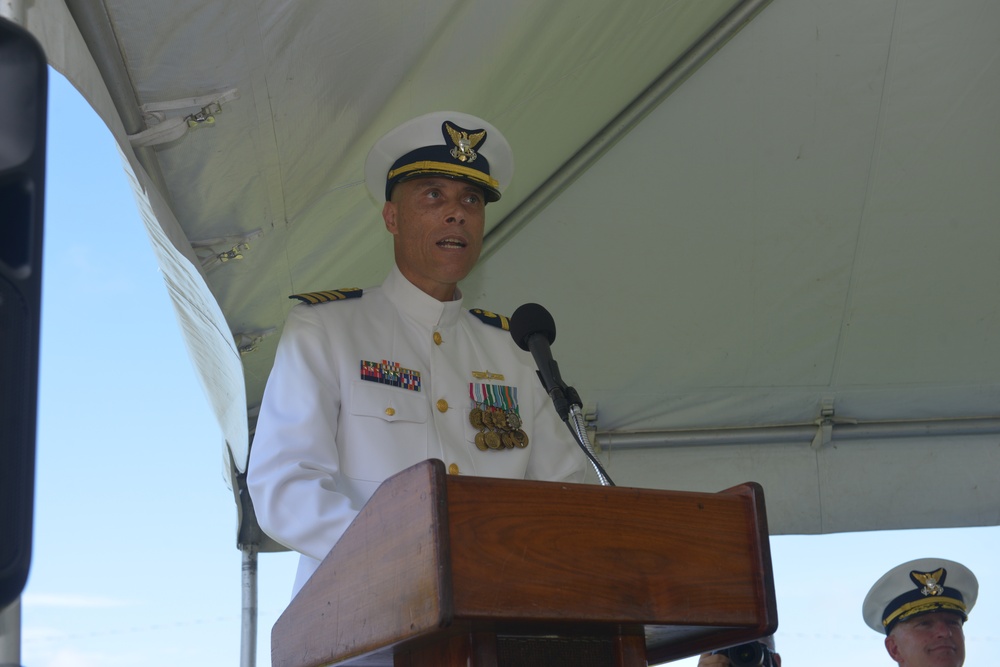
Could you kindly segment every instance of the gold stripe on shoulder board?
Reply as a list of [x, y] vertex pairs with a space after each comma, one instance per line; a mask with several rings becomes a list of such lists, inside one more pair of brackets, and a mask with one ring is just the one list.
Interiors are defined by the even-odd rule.
[[363, 289], [359, 288], [344, 288], [336, 290], [331, 290], [297, 294], [289, 296], [290, 299], [297, 299], [302, 302], [311, 305], [361, 297], [363, 293]]
[[470, 313], [486, 324], [508, 331], [509, 331], [509, 319], [508, 317], [491, 312], [476, 308], [469, 310]]

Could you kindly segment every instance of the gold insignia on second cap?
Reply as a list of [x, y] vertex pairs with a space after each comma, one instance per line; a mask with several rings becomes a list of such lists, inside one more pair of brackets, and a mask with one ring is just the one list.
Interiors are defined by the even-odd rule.
[[921, 586], [920, 591], [924, 596], [933, 595], [940, 595], [944, 592], [943, 585], [946, 574], [944, 568], [940, 568], [932, 572], [920, 572], [914, 571], [910, 573], [911, 579], [916, 583]]

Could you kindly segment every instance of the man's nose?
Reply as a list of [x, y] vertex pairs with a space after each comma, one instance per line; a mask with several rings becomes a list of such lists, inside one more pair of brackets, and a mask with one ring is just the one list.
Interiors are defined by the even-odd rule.
[[939, 636], [945, 637], [953, 635], [953, 628], [951, 624], [944, 621], [937, 621], [934, 626], [935, 633]]

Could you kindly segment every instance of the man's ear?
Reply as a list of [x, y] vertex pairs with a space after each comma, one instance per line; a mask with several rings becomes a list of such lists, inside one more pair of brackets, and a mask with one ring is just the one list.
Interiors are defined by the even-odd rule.
[[898, 663], [899, 661], [899, 650], [894, 636], [888, 635], [884, 641], [886, 649], [891, 658]]
[[386, 228], [390, 233], [395, 235], [398, 230], [396, 219], [396, 208], [392, 201], [386, 201], [382, 210], [382, 215]]

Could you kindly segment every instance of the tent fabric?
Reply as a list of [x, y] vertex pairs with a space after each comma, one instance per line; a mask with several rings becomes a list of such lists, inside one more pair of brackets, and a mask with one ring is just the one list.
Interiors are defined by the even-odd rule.
[[[237, 473], [244, 469], [259, 401], [292, 293], [379, 283], [391, 264], [391, 244], [362, 180], [365, 153], [376, 137], [405, 119], [436, 109], [455, 109], [488, 118], [515, 147], [515, 178], [501, 201], [489, 207], [485, 258], [462, 286], [468, 304], [507, 314], [528, 300], [546, 305], [559, 327], [553, 350], [565, 377], [582, 395], [610, 475], [619, 485], [716, 491], [752, 479], [764, 485], [772, 534], [1000, 524], [997, 321], [1000, 118], [1000, 6], [986, 0], [885, 0], [734, 2], [683, 0], [448, 2], [273, 0], [105, 0], [100, 8], [78, 0], [39, 0], [27, 9], [28, 27], [43, 42], [52, 64], [84, 93], [118, 141], [171, 296]], [[738, 24], [661, 97], [648, 94], [734, 15]], [[151, 129], [168, 140], [141, 147]], [[626, 116], [644, 98], [650, 107]]]

